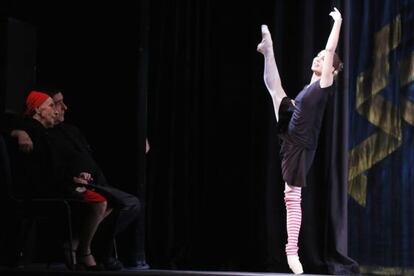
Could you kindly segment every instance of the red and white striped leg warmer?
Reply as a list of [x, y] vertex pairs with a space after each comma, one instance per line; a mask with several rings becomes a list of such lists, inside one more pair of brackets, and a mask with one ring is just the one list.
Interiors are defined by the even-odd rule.
[[288, 261], [289, 266], [295, 274], [303, 274], [303, 269], [298, 256], [298, 239], [301, 226], [302, 213], [301, 204], [301, 188], [292, 186], [285, 184], [285, 200], [287, 219], [287, 227], [288, 241], [286, 245], [286, 253]]
[[285, 199], [287, 219], [287, 226], [288, 242], [286, 245], [286, 255], [298, 255], [298, 241], [299, 233], [301, 225], [302, 212], [301, 207], [301, 188], [292, 186], [285, 184]]

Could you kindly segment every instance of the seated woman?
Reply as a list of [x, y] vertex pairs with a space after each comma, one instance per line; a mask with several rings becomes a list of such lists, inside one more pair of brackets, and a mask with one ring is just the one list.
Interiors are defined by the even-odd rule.
[[67, 245], [67, 254], [72, 254], [76, 253], [77, 263], [87, 270], [103, 270], [96, 263], [95, 259], [91, 251], [91, 243], [100, 223], [112, 211], [108, 207], [106, 198], [92, 189], [88, 189], [88, 184], [92, 178], [88, 172], [83, 172], [77, 175], [73, 174], [72, 166], [77, 163], [75, 159], [69, 162], [60, 155], [49, 137], [48, 132], [55, 124], [57, 113], [53, 99], [43, 92], [33, 91], [27, 96], [26, 105], [25, 118], [17, 128], [26, 131], [31, 138], [34, 146], [32, 152], [21, 154], [21, 164], [24, 168], [28, 183], [26, 194], [44, 197], [62, 197], [75, 198], [74, 204], [76, 219], [74, 224], [76, 225], [75, 237], [72, 245]]

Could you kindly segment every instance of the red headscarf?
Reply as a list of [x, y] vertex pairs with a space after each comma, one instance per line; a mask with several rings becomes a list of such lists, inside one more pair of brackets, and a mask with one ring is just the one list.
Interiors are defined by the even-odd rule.
[[31, 91], [27, 97], [26, 100], [26, 108], [25, 115], [30, 116], [32, 116], [34, 113], [36, 108], [37, 108], [43, 104], [50, 96], [45, 93], [37, 91]]

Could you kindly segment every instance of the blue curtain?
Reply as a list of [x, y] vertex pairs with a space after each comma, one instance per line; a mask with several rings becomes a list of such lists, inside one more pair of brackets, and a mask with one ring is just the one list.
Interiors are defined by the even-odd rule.
[[414, 267], [414, 101], [414, 0], [390, 0], [386, 1], [366, 0], [351, 0], [349, 10], [349, 56], [348, 60], [350, 117], [349, 156], [349, 245], [350, 255], [360, 263], [362, 272], [380, 271], [395, 274], [405, 273]]

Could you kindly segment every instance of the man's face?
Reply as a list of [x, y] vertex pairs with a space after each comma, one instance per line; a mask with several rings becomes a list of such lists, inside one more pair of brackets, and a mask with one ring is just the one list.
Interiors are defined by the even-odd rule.
[[58, 124], [64, 122], [65, 111], [67, 110], [67, 106], [65, 104], [63, 100], [63, 95], [60, 91], [59, 93], [56, 93], [53, 97], [53, 99], [57, 113], [56, 119], [55, 120], [55, 124]]

